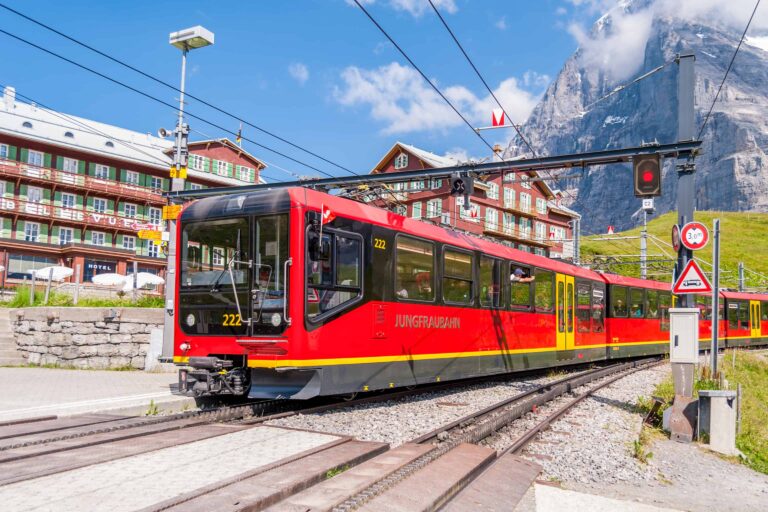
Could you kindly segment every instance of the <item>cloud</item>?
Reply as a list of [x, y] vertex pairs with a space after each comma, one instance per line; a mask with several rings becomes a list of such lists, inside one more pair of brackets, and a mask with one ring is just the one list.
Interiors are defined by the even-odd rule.
[[[427, 0], [389, 0], [383, 3], [397, 11], [404, 11], [416, 18], [420, 17], [431, 8]], [[450, 14], [454, 14], [459, 10], [454, 0], [433, 0], [434, 5], [439, 9]], [[359, 0], [361, 4], [365, 6], [374, 4], [377, 0]], [[356, 6], [354, 0], [346, 0], [346, 3], [352, 6]]]
[[306, 65], [302, 63], [298, 62], [296, 63], [292, 63], [288, 68], [289, 73], [300, 85], [304, 85], [309, 78], [309, 71]]
[[567, 9], [561, 6], [562, 7], [558, 7], [555, 12], [557, 16], [563, 16], [567, 14]]
[[495, 27], [502, 31], [506, 30], [507, 27], [506, 20], [505, 16], [502, 16], [499, 20], [494, 23]]
[[[368, 106], [372, 119], [386, 124], [381, 132], [387, 135], [430, 130], [445, 131], [465, 124], [413, 68], [393, 62], [375, 69], [366, 69], [350, 66], [341, 73], [343, 84], [335, 89], [334, 98], [341, 104], [347, 106]], [[535, 106], [542, 91], [530, 91], [515, 78], [507, 78], [493, 91], [515, 123], [524, 122]], [[490, 123], [491, 110], [497, 106], [491, 95], [479, 97], [463, 86], [441, 86], [442, 92], [471, 123], [477, 125]]]
[[[580, 46], [583, 63], [605, 71], [610, 79], [617, 82], [627, 79], [639, 71], [644, 61], [646, 43], [652, 32], [653, 20], [660, 17], [704, 24], [739, 34], [745, 25], [754, 7], [754, 0], [666, 0], [567, 0], [573, 7], [572, 19], [566, 28]], [[750, 33], [764, 36], [768, 29], [768, 9], [759, 9], [751, 26]], [[587, 29], [597, 13], [603, 15]]]

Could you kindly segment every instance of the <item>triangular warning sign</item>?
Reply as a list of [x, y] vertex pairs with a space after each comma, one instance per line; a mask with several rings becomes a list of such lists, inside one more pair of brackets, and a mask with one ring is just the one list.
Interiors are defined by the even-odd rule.
[[672, 292], [676, 294], [695, 293], [712, 293], [712, 288], [710, 283], [698, 265], [694, 260], [689, 260], [687, 264], [674, 284]]

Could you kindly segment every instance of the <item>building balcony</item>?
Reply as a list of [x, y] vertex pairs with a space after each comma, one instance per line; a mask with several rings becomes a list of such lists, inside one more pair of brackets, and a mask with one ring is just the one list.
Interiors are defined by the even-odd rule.
[[485, 223], [483, 230], [483, 234], [490, 236], [509, 240], [535, 246], [547, 248], [552, 247], [555, 245], [550, 241], [535, 237], [526, 231], [522, 231], [515, 227], [505, 226], [507, 227], [500, 228], [498, 224], [489, 224]]
[[546, 216], [539, 213], [533, 209], [523, 209], [518, 206], [520, 205], [508, 206], [504, 205], [502, 201], [501, 205], [501, 209], [507, 212], [512, 213], [516, 215], [521, 216], [532, 218], [542, 217]]
[[[29, 202], [13, 198], [0, 198], [0, 217], [7, 214], [17, 217], [43, 222], [72, 225], [89, 229], [94, 228], [104, 230], [135, 232], [141, 229], [145, 229], [149, 223], [135, 218], [96, 212], [82, 209], [61, 207], [45, 204]], [[162, 229], [158, 225], [156, 229]]]
[[34, 183], [49, 187], [74, 190], [80, 193], [86, 193], [94, 195], [104, 195], [160, 205], [167, 204], [162, 195], [163, 192], [151, 188], [69, 172], [6, 160], [0, 160], [0, 179], [21, 180], [27, 183]]

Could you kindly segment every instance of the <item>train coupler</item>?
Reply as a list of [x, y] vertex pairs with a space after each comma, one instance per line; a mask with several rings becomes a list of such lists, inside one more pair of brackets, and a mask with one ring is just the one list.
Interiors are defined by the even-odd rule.
[[242, 368], [233, 368], [233, 361], [221, 359], [214, 357], [191, 357], [188, 364], [191, 368], [179, 369], [178, 394], [195, 397], [216, 396], [221, 395], [240, 396], [245, 395], [247, 388], [246, 384], [248, 373]]

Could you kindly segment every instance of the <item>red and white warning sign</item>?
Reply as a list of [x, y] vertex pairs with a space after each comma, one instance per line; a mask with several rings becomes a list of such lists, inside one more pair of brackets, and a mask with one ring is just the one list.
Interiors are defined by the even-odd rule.
[[712, 288], [710, 283], [701, 269], [694, 260], [689, 260], [687, 264], [674, 284], [671, 291], [676, 294], [695, 293], [712, 293]]
[[615, 232], [614, 227], [613, 225], [609, 225], [607, 230], [607, 234], [609, 235], [613, 235]]
[[506, 125], [505, 124], [505, 117], [503, 109], [499, 108], [492, 110], [492, 127], [502, 126]]
[[689, 222], [683, 226], [680, 232], [680, 240], [683, 246], [691, 250], [697, 250], [701, 249], [707, 245], [709, 238], [709, 234], [705, 225], [699, 222]]

